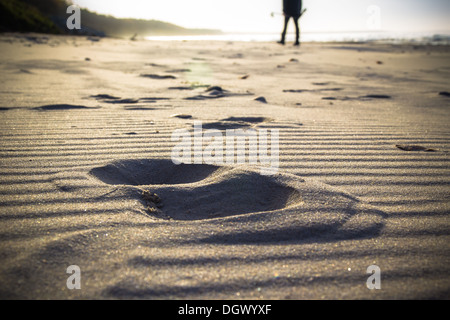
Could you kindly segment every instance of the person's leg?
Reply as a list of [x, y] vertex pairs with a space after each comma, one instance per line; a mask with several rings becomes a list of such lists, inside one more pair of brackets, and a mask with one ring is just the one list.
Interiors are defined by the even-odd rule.
[[294, 20], [296, 31], [296, 41], [294, 45], [297, 46], [301, 45], [300, 44], [300, 32], [299, 21], [299, 17], [295, 17]]
[[285, 16], [284, 28], [281, 36], [281, 40], [277, 43], [283, 44], [284, 46], [285, 42], [285, 39], [287, 31], [288, 25], [288, 23], [290, 18], [289, 16]]

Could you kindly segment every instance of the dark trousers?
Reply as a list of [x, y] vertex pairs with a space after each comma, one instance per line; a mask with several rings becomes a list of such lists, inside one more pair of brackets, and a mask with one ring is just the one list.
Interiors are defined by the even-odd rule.
[[281, 42], [284, 43], [288, 26], [289, 21], [291, 18], [295, 21], [294, 22], [296, 29], [296, 43], [299, 43], [300, 35], [299, 21], [299, 17], [289, 16], [285, 16], [285, 21], [284, 28], [282, 34]]

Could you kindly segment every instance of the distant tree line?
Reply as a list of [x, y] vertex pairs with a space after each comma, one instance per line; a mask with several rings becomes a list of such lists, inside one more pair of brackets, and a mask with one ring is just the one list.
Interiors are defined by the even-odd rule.
[[66, 27], [66, 20], [69, 16], [66, 12], [67, 8], [70, 4], [65, 0], [0, 0], [0, 32], [30, 32], [60, 34], [77, 34], [101, 36], [123, 37], [159, 35], [178, 35], [219, 34], [220, 30], [198, 29], [186, 29], [176, 25], [155, 20], [121, 19], [115, 18], [111, 16], [102, 15], [83, 9], [82, 10], [81, 18], [82, 30], [68, 30]]

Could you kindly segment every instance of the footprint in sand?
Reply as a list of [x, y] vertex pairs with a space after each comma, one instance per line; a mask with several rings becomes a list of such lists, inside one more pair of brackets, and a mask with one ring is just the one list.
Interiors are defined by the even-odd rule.
[[139, 102], [139, 100], [137, 99], [123, 99], [119, 97], [112, 96], [107, 94], [100, 94], [96, 95], [93, 95], [89, 97], [91, 98], [105, 103], [114, 104], [135, 104]]
[[217, 171], [220, 167], [208, 165], [185, 165], [187, 164], [174, 165], [172, 161], [162, 160], [147, 160], [126, 160], [112, 163], [105, 166], [92, 169], [90, 173], [102, 182], [112, 185], [131, 185], [135, 186], [144, 185], [174, 185], [192, 183], [200, 181]]
[[171, 98], [163, 97], [145, 97], [141, 98], [138, 98], [139, 102], [148, 103], [153, 103], [162, 101], [166, 101], [171, 100]]
[[401, 150], [410, 152], [415, 151], [433, 152], [437, 152], [438, 150], [421, 146], [415, 145], [396, 145], [397, 148]]
[[160, 108], [150, 107], [129, 107], [128, 106], [124, 107], [125, 110], [132, 111], [151, 111], [159, 109]]
[[230, 121], [241, 122], [256, 123], [260, 123], [273, 121], [273, 119], [264, 117], [230, 117], [222, 120], [225, 121]]
[[319, 86], [325, 86], [330, 85], [335, 83], [333, 82], [313, 82], [312, 85]]
[[322, 100], [331, 100], [350, 101], [367, 101], [383, 99], [386, 100], [392, 99], [392, 97], [388, 95], [378, 94], [370, 94], [368, 95], [356, 97], [347, 97], [349, 96], [341, 97], [323, 97]]
[[176, 114], [169, 116], [172, 118], [187, 119], [192, 119], [193, 117], [192, 115], [184, 114]]
[[62, 172], [54, 176], [53, 182], [63, 192], [73, 192], [87, 201], [95, 201], [103, 203], [114, 203], [119, 199], [129, 207], [119, 207], [120, 212], [126, 210], [144, 215], [149, 218], [168, 222], [168, 227], [175, 228], [181, 234], [186, 231], [185, 235], [177, 238], [180, 242], [193, 236], [188, 231], [193, 222], [200, 223], [196, 229], [195, 241], [210, 243], [257, 243], [287, 241], [333, 241], [337, 239], [348, 239], [376, 236], [383, 226], [384, 213], [379, 211], [351, 196], [313, 180], [304, 180], [297, 176], [281, 173], [271, 176], [260, 175], [257, 169], [244, 166], [215, 166], [203, 164], [173, 164], [171, 160], [155, 159], [114, 161], [103, 166]]
[[101, 107], [90, 107], [78, 105], [61, 104], [57, 104], [55, 105], [47, 105], [34, 108], [32, 109], [39, 111], [56, 111], [73, 110], [82, 109], [80, 110], [87, 109], [98, 109]]
[[154, 63], [147, 63], [144, 65], [148, 66], [161, 68], [165, 68], [168, 66]]
[[202, 125], [203, 129], [215, 129], [219, 130], [236, 129], [241, 129], [254, 127], [255, 125], [259, 124], [273, 121], [273, 119], [264, 117], [228, 117], [230, 118], [223, 119], [219, 121], [210, 123], [206, 123]]
[[139, 100], [137, 99], [120, 99], [116, 100], [109, 100], [111, 101], [104, 100], [103, 102], [111, 104], [134, 104], [139, 103]]
[[137, 106], [124, 106], [124, 109], [128, 111], [148, 111], [166, 109], [171, 109], [173, 108], [172, 105], [159, 105], [151, 106], [151, 107], [143, 105], [144, 106], [139, 105]]
[[122, 98], [118, 97], [117, 97], [106, 94], [100, 94], [96, 95], [93, 95], [89, 97], [97, 100], [118, 100]]
[[316, 92], [333, 91], [339, 91], [344, 90], [341, 88], [326, 88], [322, 89], [295, 89], [283, 90], [283, 92], [288, 93], [297, 93], [312, 92]]
[[20, 69], [18, 73], [29, 74], [33, 74], [33, 72], [27, 69]]
[[207, 123], [203, 124], [202, 127], [204, 129], [226, 130], [237, 129], [243, 129], [250, 128], [251, 124], [243, 122], [238, 122], [220, 121], [216, 121], [218, 122]]
[[244, 93], [234, 93], [224, 89], [218, 86], [212, 86], [207, 88], [204, 92], [204, 93], [191, 97], [185, 98], [185, 100], [200, 100], [217, 99], [226, 97], [245, 96], [249, 96], [254, 94], [248, 92]]
[[388, 95], [376, 94], [370, 94], [365, 96], [361, 96], [358, 98], [363, 99], [391, 99], [392, 97]]
[[127, 104], [148, 103], [155, 103], [159, 101], [170, 100], [170, 98], [160, 97], [146, 97], [135, 99], [131, 98], [127, 98], [123, 99], [119, 97], [113, 96], [106, 94], [100, 94], [96, 95], [93, 95], [88, 98], [91, 98], [101, 102], [111, 104]]
[[150, 74], [141, 74], [140, 77], [149, 78], [149, 79], [162, 80], [172, 79], [176, 79], [176, 77], [172, 75], [168, 75]]
[[165, 72], [170, 73], [188, 73], [193, 71], [190, 69], [171, 69], [173, 70], [168, 70]]
[[194, 88], [190, 86], [182, 87], [183, 86], [179, 86], [177, 87], [169, 87], [168, 90], [174, 90], [185, 91], [189, 91], [194, 90]]
[[265, 97], [261, 96], [262, 97], [258, 97], [253, 100], [263, 103], [267, 103], [267, 101]]

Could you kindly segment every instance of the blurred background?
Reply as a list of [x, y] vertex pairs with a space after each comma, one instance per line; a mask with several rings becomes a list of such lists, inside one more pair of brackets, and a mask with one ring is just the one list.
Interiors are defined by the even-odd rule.
[[[29, 31], [59, 33], [67, 33], [65, 22], [68, 16], [66, 9], [69, 4], [76, 4], [82, 8], [82, 29], [74, 33], [120, 37], [135, 37], [160, 40], [201, 39], [258, 41], [270, 41], [278, 39], [283, 24], [282, 9], [282, 0], [171, 0], [165, 1], [151, 0], [0, 0], [1, 19], [0, 31]], [[302, 36], [303, 41], [364, 41], [382, 39], [390, 39], [394, 41], [410, 40], [423, 41], [448, 41], [450, 33], [450, 0], [444, 0], [317, 0], [303, 0], [303, 7], [308, 10], [301, 20]], [[293, 33], [293, 24], [288, 32]]]

